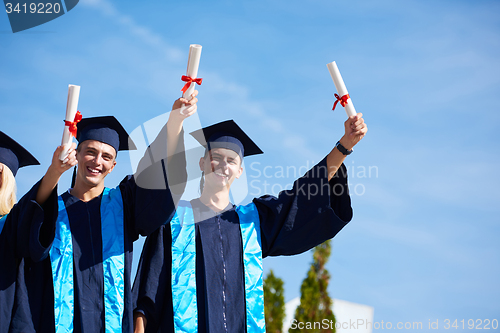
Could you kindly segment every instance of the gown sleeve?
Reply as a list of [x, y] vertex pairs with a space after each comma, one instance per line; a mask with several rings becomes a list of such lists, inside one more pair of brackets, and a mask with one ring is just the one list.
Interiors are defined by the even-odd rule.
[[180, 134], [177, 147], [167, 167], [166, 149], [166, 125], [153, 143], [149, 146], [140, 162], [135, 175], [130, 175], [124, 178], [119, 186], [121, 191], [124, 204], [124, 212], [127, 217], [128, 228], [133, 234], [133, 240], [137, 239], [139, 235], [148, 236], [162, 225], [168, 222], [174, 216], [176, 206], [184, 191], [187, 179], [186, 162], [184, 151], [183, 130]]
[[325, 241], [334, 237], [352, 218], [352, 208], [348, 188], [346, 167], [342, 164], [336, 174], [328, 182], [326, 158], [325, 158], [302, 177], [295, 181], [292, 189], [283, 191], [276, 197], [268, 195], [253, 200], [259, 212], [261, 227], [262, 251], [263, 256], [293, 255], [302, 253]]
[[[19, 311], [26, 308], [27, 301], [20, 306], [16, 306], [18, 294], [18, 288], [24, 288], [24, 283], [18, 279], [24, 278], [24, 260], [40, 261], [46, 257], [54, 236], [51, 232], [57, 217], [57, 196], [54, 190], [49, 199], [42, 207], [34, 201], [38, 188], [39, 182], [26, 194], [20, 200], [3, 219], [0, 223], [3, 223], [0, 235], [0, 265], [2, 269], [0, 276], [0, 322], [1, 332], [7, 332], [9, 327], [15, 331], [21, 324], [18, 319], [14, 320], [20, 313]], [[22, 315], [23, 319], [29, 316]], [[12, 326], [14, 321], [17, 326]], [[26, 327], [22, 326], [22, 332]]]
[[8, 327], [11, 320], [11, 314], [14, 303], [15, 293], [17, 268], [20, 260], [15, 256], [16, 232], [15, 224], [13, 220], [13, 215], [7, 215], [0, 219], [0, 266], [2, 267], [2, 271], [0, 275], [0, 332], [3, 332], [1, 327]]
[[[171, 244], [171, 234], [169, 225], [164, 225], [149, 236], [145, 242], [136, 277], [132, 290], [134, 312], [142, 313], [147, 318], [147, 325], [146, 332], [157, 332], [160, 326], [168, 326], [164, 322], [172, 322], [173, 310], [171, 306], [171, 296], [170, 292], [171, 280], [171, 248], [164, 244]], [[162, 314], [164, 315], [163, 322], [159, 322], [158, 318], [162, 318]], [[165, 310], [164, 305], [170, 308]]]
[[55, 235], [55, 226], [58, 214], [57, 191], [57, 187], [53, 190], [48, 199], [43, 205], [39, 205], [35, 200], [41, 181], [40, 180], [25, 194], [13, 208], [10, 214], [17, 223], [16, 255], [21, 258], [30, 258], [36, 262], [43, 260], [47, 257]]

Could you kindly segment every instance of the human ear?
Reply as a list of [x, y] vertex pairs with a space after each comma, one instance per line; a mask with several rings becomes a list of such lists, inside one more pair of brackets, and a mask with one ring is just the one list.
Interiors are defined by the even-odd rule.
[[199, 166], [201, 171], [203, 172], [204, 170], [205, 161], [204, 157], [201, 157], [199, 161]]
[[108, 173], [111, 173], [116, 165], [116, 163], [118, 162], [114, 161], [112, 167], [110, 168]]
[[236, 179], [239, 179], [240, 175], [241, 176], [243, 172], [243, 167], [240, 167], [240, 168], [237, 175], [236, 174]]

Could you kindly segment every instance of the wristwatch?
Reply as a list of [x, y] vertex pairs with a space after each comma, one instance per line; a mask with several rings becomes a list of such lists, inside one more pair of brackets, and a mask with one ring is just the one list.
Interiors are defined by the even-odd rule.
[[351, 150], [347, 150], [340, 142], [341, 141], [338, 141], [335, 146], [342, 154], [346, 156], [351, 154], [353, 152], [352, 148]]

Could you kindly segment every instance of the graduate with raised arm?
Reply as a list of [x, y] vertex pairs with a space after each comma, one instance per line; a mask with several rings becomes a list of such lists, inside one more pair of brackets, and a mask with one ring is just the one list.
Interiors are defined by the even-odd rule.
[[[166, 177], [169, 171], [171, 159], [167, 149], [175, 149], [177, 142], [167, 143], [168, 132], [166, 127], [148, 149], [139, 166], [141, 172], [125, 177], [118, 187], [111, 189], [104, 186], [104, 178], [115, 169], [117, 151], [135, 149], [134, 144], [118, 121], [112, 116], [82, 119], [78, 126], [77, 139], [79, 143], [76, 149], [74, 143], [65, 161], [58, 160], [63, 146], [58, 147], [54, 153], [51, 164], [42, 180], [28, 193], [32, 199], [28, 217], [41, 223], [48, 232], [43, 238], [43, 254], [38, 253], [27, 260], [24, 280], [26, 288], [15, 295], [19, 300], [12, 321], [15, 332], [33, 331], [42, 332], [132, 332], [133, 328], [131, 300], [131, 272], [133, 244], [140, 234], [147, 236], [174, 215], [177, 198], [170, 192]], [[77, 168], [74, 186], [57, 197], [57, 184], [62, 174], [76, 164]], [[197, 99], [190, 100], [178, 99], [173, 105], [178, 108], [184, 102], [188, 107], [188, 112], [195, 112]], [[139, 186], [140, 181], [161, 183], [153, 189]], [[160, 169], [147, 167], [150, 157], [159, 162]], [[26, 304], [29, 304], [30, 319], [26, 317]]]
[[174, 217], [165, 225], [148, 237], [143, 250], [137, 276], [132, 291], [136, 307], [134, 311], [135, 332], [215, 332], [219, 333], [250, 332], [265, 332], [262, 258], [267, 256], [290, 255], [302, 253], [335, 236], [353, 218], [347, 183], [347, 173], [343, 161], [368, 130], [360, 113], [345, 121], [345, 133], [330, 153], [302, 177], [295, 181], [292, 189], [283, 191], [276, 197], [267, 195], [256, 199], [246, 206], [234, 206], [229, 199], [230, 184], [242, 174], [242, 161], [244, 157], [262, 153], [256, 144], [231, 120], [216, 124], [191, 133], [206, 148], [204, 156], [199, 159], [199, 168], [202, 173], [201, 196], [188, 202], [180, 202]]
[[0, 265], [1, 269], [0, 274], [0, 332], [8, 332], [14, 305], [17, 273], [22, 260], [22, 256], [18, 249], [28, 247], [30, 238], [30, 229], [21, 224], [21, 217], [25, 201], [22, 200], [16, 204], [16, 184], [15, 177], [19, 168], [31, 165], [39, 165], [39, 162], [23, 147], [4, 133], [0, 131]]

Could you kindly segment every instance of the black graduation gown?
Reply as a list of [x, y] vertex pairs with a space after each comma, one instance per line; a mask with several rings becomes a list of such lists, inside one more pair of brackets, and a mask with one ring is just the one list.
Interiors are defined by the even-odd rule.
[[17, 271], [20, 260], [16, 254], [16, 245], [18, 241], [16, 223], [17, 219], [15, 218], [18, 214], [14, 209], [11, 214], [6, 217], [4, 226], [0, 234], [0, 265], [1, 269], [0, 280], [0, 333], [8, 332], [14, 300]]
[[[32, 311], [35, 316], [43, 314], [45, 320], [50, 320], [50, 310], [44, 301], [48, 299], [53, 299], [52, 289], [49, 289], [47, 283], [51, 284], [52, 280], [50, 266], [40, 265], [40, 261], [47, 257], [54, 235], [54, 228], [52, 223], [45, 223], [44, 212], [52, 212], [53, 218], [57, 218], [57, 199], [56, 195], [52, 195], [45, 203], [42, 209], [34, 210], [33, 208], [40, 181], [29, 192], [24, 195], [20, 202], [23, 202], [23, 213], [18, 226], [19, 233], [25, 233], [27, 228], [31, 231], [27, 242], [21, 246], [18, 246], [18, 253], [22, 257], [17, 270], [14, 305], [12, 309], [12, 316], [9, 328], [9, 332], [35, 332], [35, 326], [32, 316]], [[30, 304], [28, 300], [28, 290], [30, 290], [29, 294], [33, 299], [38, 301]]]
[[[25, 195], [19, 201], [11, 210], [4, 221], [4, 225], [0, 234], [0, 265], [1, 269], [0, 278], [0, 332], [7, 332], [11, 331], [10, 324], [15, 311], [12, 310], [17, 307], [19, 313], [22, 311], [29, 311], [27, 308], [23, 309], [16, 305], [16, 297], [19, 286], [23, 284], [24, 257], [42, 258], [45, 254], [45, 246], [42, 244], [47, 237], [47, 229], [42, 227], [39, 221], [33, 221], [25, 216], [30, 200], [29, 195]], [[28, 317], [29, 313], [22, 316]]]
[[[29, 242], [30, 229], [27, 227], [18, 228], [20, 219], [23, 212], [23, 199], [21, 202], [13, 206], [10, 210], [9, 214], [3, 215], [3, 209], [0, 213], [0, 333], [8, 331], [11, 318], [15, 295], [17, 271], [21, 260], [17, 247], [25, 247]], [[0, 162], [2, 169], [0, 176], [2, 178], [2, 172], [8, 172], [15, 188], [15, 176], [20, 168], [27, 166], [40, 164], [35, 157], [16, 141], [0, 130]], [[0, 187], [5, 187], [0, 178]]]
[[[281, 192], [278, 197], [267, 195], [253, 200], [259, 213], [262, 244], [262, 256], [292, 255], [302, 253], [335, 236], [353, 218], [350, 199], [348, 192], [346, 167], [342, 166], [329, 183], [326, 176], [326, 158], [295, 182], [293, 189]], [[224, 211], [217, 214], [196, 199], [191, 202], [194, 214], [196, 233], [196, 271], [198, 318], [198, 332], [246, 332], [245, 296], [242, 242], [238, 216], [233, 205], [228, 206]], [[132, 293], [136, 304], [136, 311], [144, 313], [147, 320], [146, 332], [173, 332], [173, 310], [171, 288], [171, 230], [168, 223], [147, 238]], [[222, 292], [224, 288], [225, 300]]]

